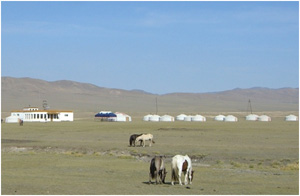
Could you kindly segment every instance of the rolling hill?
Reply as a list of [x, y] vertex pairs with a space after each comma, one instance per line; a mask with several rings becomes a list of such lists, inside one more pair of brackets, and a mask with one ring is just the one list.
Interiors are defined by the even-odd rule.
[[252, 105], [253, 112], [272, 111], [291, 111], [298, 112], [299, 102], [299, 88], [289, 88], [273, 89], [265, 88], [235, 89], [226, 91], [211, 93], [175, 93], [160, 95], [153, 94], [140, 90], [134, 90], [130, 91], [119, 89], [110, 89], [90, 84], [64, 80], [52, 82], [37, 79], [27, 78], [2, 77], [1, 86], [2, 117], [9, 116], [11, 110], [21, 109], [30, 105], [42, 108], [43, 100], [46, 100], [51, 109], [56, 109], [73, 110], [75, 113], [75, 117], [84, 117], [89, 116], [102, 110], [120, 111], [133, 115], [142, 115], [156, 112], [156, 100], [157, 98], [158, 114], [163, 114], [196, 113], [211, 112], [215, 113], [228, 112], [247, 112], [248, 101], [250, 98]]

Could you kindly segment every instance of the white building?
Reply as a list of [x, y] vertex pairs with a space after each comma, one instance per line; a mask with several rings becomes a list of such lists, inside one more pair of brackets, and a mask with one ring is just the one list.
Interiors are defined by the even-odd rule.
[[10, 116], [5, 119], [5, 123], [18, 123], [20, 118], [17, 116]]
[[298, 121], [298, 117], [294, 115], [289, 115], [285, 117], [285, 121]]
[[74, 116], [72, 111], [54, 110], [40, 110], [36, 107], [26, 107], [22, 110], [16, 110], [11, 112], [11, 116], [5, 121], [11, 121], [12, 118], [18, 118], [24, 121], [25, 122], [49, 122], [53, 121], [54, 122], [69, 121], [73, 121], [73, 118]]
[[249, 121], [257, 121], [259, 117], [258, 115], [254, 114], [250, 114], [246, 116], [246, 120]]

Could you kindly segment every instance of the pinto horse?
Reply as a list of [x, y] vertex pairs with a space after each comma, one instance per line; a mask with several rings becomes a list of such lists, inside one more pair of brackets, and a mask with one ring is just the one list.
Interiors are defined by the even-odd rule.
[[[137, 137], [143, 135], [141, 134], [134, 134], [130, 136], [129, 142], [130, 146], [135, 146], [136, 139]], [[143, 141], [140, 141], [140, 146], [142, 142]]]
[[174, 185], [174, 181], [179, 181], [179, 184], [182, 185], [181, 178], [182, 171], [184, 173], [185, 181], [184, 180], [185, 185], [187, 185], [189, 180], [189, 184], [192, 184], [194, 170], [193, 172], [192, 168], [192, 164], [191, 160], [188, 155], [182, 156], [184, 155], [177, 155], [172, 158], [171, 168], [172, 170], [172, 179], [171, 184]]
[[148, 133], [149, 134], [142, 134], [142, 135], [137, 137], [136, 140], [136, 142], [141, 140], [143, 143], [143, 147], [145, 147], [145, 141], [148, 141], [149, 139], [150, 143], [149, 145], [151, 148], [151, 144], [154, 143], [155, 143], [153, 139], [153, 135]]
[[155, 178], [156, 185], [158, 183], [157, 181], [158, 175], [159, 177], [159, 183], [165, 183], [165, 178], [167, 173], [164, 165], [164, 161], [162, 156], [156, 156], [151, 160], [150, 167], [149, 180], [149, 184], [151, 184], [151, 180]]

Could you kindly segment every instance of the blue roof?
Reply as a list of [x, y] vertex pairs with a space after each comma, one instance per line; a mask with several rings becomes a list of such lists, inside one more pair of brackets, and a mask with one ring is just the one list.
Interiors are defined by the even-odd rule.
[[117, 117], [117, 115], [113, 113], [99, 113], [94, 116], [96, 117]]

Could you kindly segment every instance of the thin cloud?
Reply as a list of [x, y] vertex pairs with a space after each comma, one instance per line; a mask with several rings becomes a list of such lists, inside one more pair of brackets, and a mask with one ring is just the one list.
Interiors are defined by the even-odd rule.
[[182, 24], [190, 24], [188, 25], [195, 24], [207, 24], [212, 23], [214, 24], [222, 22], [214, 16], [210, 17], [200, 14], [180, 13], [172, 13], [152, 12], [148, 12], [143, 18], [139, 20], [138, 24], [148, 27], [159, 27], [171, 25]]

